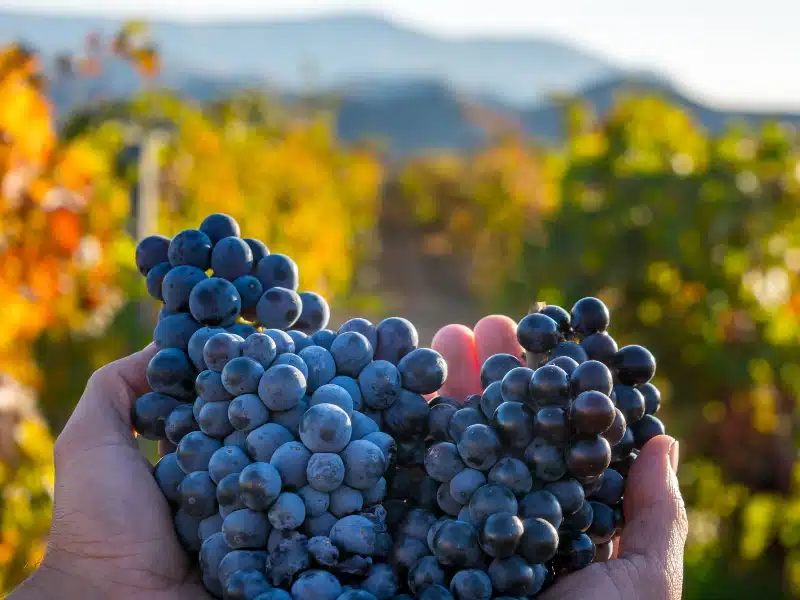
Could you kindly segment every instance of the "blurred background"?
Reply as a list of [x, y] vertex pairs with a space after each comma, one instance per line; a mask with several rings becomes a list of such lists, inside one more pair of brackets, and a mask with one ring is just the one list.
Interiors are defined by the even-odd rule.
[[690, 515], [685, 598], [800, 598], [800, 474], [797, 407], [800, 385], [800, 79], [792, 75], [800, 59], [794, 28], [800, 9], [780, 0], [764, 0], [746, 10], [718, 0], [655, 2], [569, 0], [547, 5], [500, 0], [482, 5], [462, 1], [258, 2], [80, 0], [0, 2], [0, 416], [0, 592], [13, 586], [41, 556], [49, 518], [52, 481], [51, 446], [94, 368], [149, 342], [156, 314], [133, 262], [136, 238], [153, 232], [172, 235], [214, 211], [229, 212], [254, 236], [300, 263], [301, 287], [325, 293], [334, 306], [334, 326], [354, 315], [378, 319], [395, 313], [414, 320], [426, 345], [438, 327], [452, 321], [471, 325], [489, 311], [522, 317], [535, 300], [570, 305], [584, 295], [598, 295], [612, 307], [612, 333], [619, 342], [646, 344], [660, 360], [656, 383], [665, 392], [664, 420], [682, 442], [681, 480]]

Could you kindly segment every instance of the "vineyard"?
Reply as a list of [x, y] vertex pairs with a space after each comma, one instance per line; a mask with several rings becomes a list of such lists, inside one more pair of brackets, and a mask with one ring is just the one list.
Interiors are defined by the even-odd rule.
[[[594, 293], [612, 308], [619, 343], [632, 331], [661, 358], [656, 383], [665, 393], [665, 410], [687, 458], [680, 475], [689, 508], [690, 540], [687, 556], [687, 597], [788, 597], [800, 590], [800, 473], [795, 454], [800, 432], [795, 417], [800, 391], [800, 227], [800, 147], [796, 132], [776, 124], [757, 132], [733, 126], [723, 137], [708, 137], [685, 112], [656, 98], [620, 98], [610, 115], [600, 120], [578, 101], [569, 108], [568, 141], [560, 148], [544, 148], [508, 132], [475, 153], [413, 158], [389, 171], [375, 150], [341, 146], [325, 112], [301, 115], [257, 94], [242, 94], [208, 106], [195, 105], [150, 87], [128, 103], [95, 106], [58, 129], [36, 54], [16, 45], [0, 51], [0, 296], [5, 316], [0, 348], [0, 494], [0, 589], [12, 587], [42, 557], [52, 494], [51, 440], [68, 417], [89, 374], [99, 366], [148, 342], [154, 317], [140, 301], [146, 295], [132, 260], [141, 197], [139, 139], [159, 133], [156, 230], [172, 235], [214, 210], [230, 213], [272, 249], [295, 257], [308, 287], [347, 302], [367, 302], [380, 317], [381, 284], [371, 288], [372, 300], [354, 297], [365, 285], [359, 274], [381, 248], [380, 230], [411, 231], [423, 258], [433, 256], [466, 279], [463, 302], [520, 317], [535, 300], [558, 303]], [[145, 77], [157, 67], [157, 57], [148, 47], [129, 47], [135, 29], [114, 41], [114, 49]], [[442, 326], [452, 317], [436, 315]]]

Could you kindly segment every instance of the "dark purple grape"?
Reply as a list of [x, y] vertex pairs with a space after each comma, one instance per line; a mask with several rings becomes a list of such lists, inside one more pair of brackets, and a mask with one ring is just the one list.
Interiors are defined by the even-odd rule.
[[582, 533], [574, 536], [562, 536], [560, 540], [558, 552], [555, 559], [555, 563], [559, 571], [572, 572], [580, 570], [590, 565], [594, 559], [595, 553], [595, 548], [594, 544], [586, 534]]
[[644, 398], [645, 408], [646, 414], [653, 415], [657, 414], [660, 408], [661, 402], [661, 394], [657, 387], [650, 383], [646, 383], [639, 386], [638, 389]]
[[403, 537], [396, 541], [392, 550], [391, 563], [395, 568], [406, 572], [421, 558], [430, 554], [426, 544], [422, 541], [411, 537]]
[[159, 301], [163, 301], [163, 280], [167, 273], [171, 270], [172, 266], [167, 262], [162, 262], [149, 269], [145, 281], [148, 292], [150, 296]]
[[621, 384], [614, 385], [612, 393], [612, 400], [614, 400], [617, 407], [622, 412], [625, 417], [627, 425], [631, 425], [639, 420], [645, 415], [646, 403], [641, 391], [633, 387]]
[[262, 296], [264, 291], [263, 287], [258, 279], [251, 275], [244, 275], [233, 280], [233, 284], [241, 299], [241, 313], [246, 319], [255, 320], [256, 314], [256, 307], [258, 302]]
[[586, 336], [581, 342], [581, 346], [585, 351], [589, 359], [598, 361], [608, 365], [612, 362], [618, 350], [617, 342], [606, 332], [600, 332]]
[[166, 309], [173, 313], [184, 312], [188, 312], [190, 308], [190, 296], [192, 291], [195, 286], [208, 278], [205, 272], [198, 268], [187, 265], [182, 265], [173, 268], [166, 273], [162, 281], [162, 295]]
[[223, 332], [219, 327], [209, 327], [205, 326], [196, 330], [189, 340], [187, 347], [187, 351], [190, 359], [198, 371], [203, 371], [208, 368], [203, 357], [203, 350], [206, 343], [213, 335]]
[[213, 515], [217, 511], [216, 486], [206, 471], [196, 471], [188, 474], [180, 484], [178, 490], [180, 497], [180, 508], [188, 515], [201, 520]]
[[570, 406], [570, 424], [578, 434], [600, 434], [606, 431], [614, 422], [616, 415], [614, 404], [608, 396], [598, 391], [586, 391], [578, 395]]
[[180, 496], [178, 488], [185, 476], [185, 474], [178, 464], [177, 458], [177, 454], [173, 452], [168, 454], [161, 458], [155, 466], [153, 475], [162, 493], [170, 503], [175, 504], [180, 503]]
[[277, 449], [273, 454], [269, 463], [278, 473], [284, 489], [300, 489], [309, 483], [307, 477], [307, 467], [312, 454], [302, 443], [292, 441], [284, 444]]
[[337, 335], [336, 333], [329, 329], [323, 329], [318, 331], [311, 336], [314, 344], [326, 348], [324, 349], [330, 350], [330, 348]]
[[526, 367], [517, 367], [508, 372], [501, 381], [501, 391], [504, 402], [512, 402], [524, 403], [530, 401], [530, 384], [534, 371]]
[[297, 265], [290, 257], [280, 254], [270, 254], [259, 261], [256, 267], [256, 276], [262, 284], [264, 289], [268, 290], [274, 287], [280, 287], [296, 291], [298, 287], [299, 277], [299, 273]]
[[518, 504], [513, 492], [504, 486], [492, 483], [488, 483], [474, 492], [469, 503], [471, 517], [475, 523], [482, 524], [491, 514], [500, 513], [518, 514]]
[[295, 324], [302, 310], [302, 301], [296, 292], [290, 289], [279, 287], [273, 287], [264, 292], [256, 307], [257, 320], [264, 328], [279, 329], [288, 329]]
[[195, 267], [203, 271], [209, 270], [210, 264], [212, 243], [208, 236], [199, 230], [187, 229], [177, 234], [170, 242], [168, 249], [168, 260], [173, 267], [185, 265]]
[[247, 571], [252, 570], [263, 571], [265, 567], [266, 556], [264, 552], [251, 550], [234, 550], [225, 556], [220, 563], [218, 571], [220, 581], [223, 586], [227, 585], [228, 579], [237, 571]]
[[567, 357], [572, 359], [579, 364], [586, 361], [590, 358], [584, 348], [575, 342], [571, 341], [563, 341], [556, 345], [549, 354], [550, 361], [554, 360], [558, 358]]
[[464, 432], [469, 426], [477, 424], [486, 424], [487, 420], [483, 416], [482, 412], [473, 408], [461, 408], [451, 417], [448, 427], [448, 436], [458, 444]]
[[463, 505], [468, 504], [475, 491], [487, 483], [487, 478], [485, 474], [475, 469], [468, 468], [461, 471], [452, 478], [449, 483], [450, 492], [455, 501]]
[[483, 524], [480, 533], [480, 545], [484, 552], [494, 558], [507, 558], [515, 553], [524, 533], [523, 523], [515, 514], [503, 513], [496, 513], [489, 516]]
[[239, 476], [240, 497], [243, 503], [252, 510], [264, 511], [274, 503], [281, 491], [282, 477], [278, 470], [271, 464], [257, 462], [244, 467]]
[[595, 544], [604, 544], [610, 541], [616, 533], [616, 521], [613, 509], [603, 503], [591, 501], [590, 503], [593, 511], [593, 519], [591, 525], [586, 532]]
[[192, 431], [199, 431], [199, 426], [194, 417], [192, 404], [182, 404], [175, 407], [164, 422], [164, 432], [167, 439], [173, 444], [177, 445], [184, 436]]
[[489, 472], [488, 477], [488, 482], [504, 485], [516, 495], [520, 497], [529, 492], [533, 485], [533, 480], [530, 472], [527, 466], [520, 460], [509, 456], [501, 458]]
[[307, 379], [308, 390], [313, 393], [318, 388], [330, 382], [336, 375], [336, 367], [334, 359], [330, 352], [319, 346], [309, 346], [298, 352], [298, 356], [307, 364], [309, 373]]
[[427, 348], [418, 348], [405, 355], [399, 362], [397, 367], [401, 377], [402, 386], [406, 389], [421, 394], [433, 393], [440, 389], [447, 377], [447, 364], [442, 356], [434, 350]]
[[264, 367], [258, 362], [248, 357], [241, 356], [233, 359], [224, 366], [221, 377], [223, 385], [228, 392], [235, 396], [239, 396], [245, 394], [255, 394], [258, 390], [260, 381], [265, 372]]
[[528, 405], [515, 402], [504, 402], [496, 410], [492, 420], [492, 425], [504, 443], [510, 448], [523, 449], [531, 443], [534, 433], [535, 414]]
[[291, 596], [293, 600], [335, 600], [341, 595], [342, 591], [341, 585], [334, 575], [326, 571], [318, 570], [309, 570], [301, 574], [291, 587]]
[[269, 523], [264, 513], [245, 508], [230, 513], [223, 521], [222, 531], [226, 544], [235, 549], [252, 548], [260, 548], [266, 545], [267, 540], [270, 530]]
[[399, 396], [401, 388], [401, 378], [397, 367], [388, 361], [380, 360], [375, 360], [364, 368], [358, 376], [358, 381], [364, 404], [368, 407], [380, 410], [387, 408], [396, 401]]
[[481, 396], [480, 405], [481, 411], [488, 420], [492, 419], [495, 411], [499, 405], [505, 401], [502, 392], [502, 381], [496, 381], [488, 385]]
[[463, 507], [463, 505], [456, 501], [450, 491], [449, 483], [441, 483], [437, 490], [437, 506], [445, 513], [455, 518]]
[[537, 438], [525, 449], [524, 459], [534, 471], [534, 474], [537, 479], [548, 482], [552, 481], [556, 481], [565, 475], [567, 471], [567, 465], [561, 448], [557, 446], [550, 444], [541, 439]]
[[519, 556], [512, 556], [507, 558], [493, 560], [489, 567], [488, 571], [495, 593], [518, 596], [526, 596], [533, 595], [537, 579], [534, 569]]
[[515, 368], [523, 366], [520, 359], [510, 354], [504, 354], [496, 354], [488, 358], [481, 367], [480, 377], [481, 381], [481, 385], [484, 390], [492, 383], [496, 381], [500, 383], [507, 373]]
[[262, 333], [272, 338], [276, 346], [276, 352], [278, 356], [288, 353], [293, 353], [296, 351], [294, 341], [288, 333], [278, 329], [265, 329]]
[[488, 471], [498, 460], [502, 449], [500, 440], [496, 432], [486, 424], [474, 424], [465, 429], [457, 446], [458, 452], [461, 458], [467, 466], [481, 471]]
[[563, 519], [562, 508], [557, 498], [551, 492], [544, 490], [536, 490], [525, 495], [519, 502], [519, 514], [523, 520], [528, 519], [542, 519], [546, 521], [556, 529], [560, 527]]
[[541, 313], [532, 313], [523, 318], [518, 325], [517, 330], [517, 338], [521, 346], [529, 352], [536, 354], [541, 354], [551, 351], [558, 343], [561, 336], [558, 323], [548, 316]]
[[530, 381], [530, 393], [533, 403], [538, 406], [545, 406], [549, 405], [562, 406], [566, 405], [569, 399], [570, 385], [570, 379], [566, 372], [557, 366], [548, 364], [538, 368], [534, 373]]
[[269, 418], [269, 412], [257, 395], [253, 394], [242, 394], [230, 402], [228, 409], [228, 417], [231, 424], [236, 430], [243, 432], [247, 434], [268, 422]]
[[579, 363], [573, 359], [567, 356], [561, 356], [556, 358], [549, 361], [546, 365], [553, 365], [559, 367], [567, 373], [568, 378], [572, 376], [573, 372], [577, 369]]
[[385, 430], [397, 439], [410, 439], [426, 435], [430, 408], [422, 395], [401, 388], [397, 401], [384, 411], [383, 417]]
[[428, 474], [440, 483], [448, 482], [465, 467], [456, 445], [449, 442], [441, 442], [431, 446], [425, 456], [425, 468]]
[[523, 524], [524, 530], [519, 547], [519, 552], [530, 564], [542, 564], [547, 562], [555, 556], [559, 543], [559, 535], [552, 523], [542, 518], [533, 517], [524, 519]]
[[310, 336], [322, 330], [327, 326], [330, 319], [330, 309], [328, 304], [324, 297], [314, 292], [306, 291], [299, 294], [301, 302], [302, 308], [301, 314], [293, 326], [295, 329], [303, 332]]
[[566, 516], [576, 512], [581, 506], [585, 498], [584, 491], [582, 487], [578, 481], [574, 479], [563, 479], [558, 481], [552, 482], [546, 485], [544, 489], [556, 497], [561, 507], [563, 516]]
[[203, 357], [208, 369], [216, 372], [221, 373], [228, 362], [242, 354], [243, 340], [238, 336], [225, 332], [221, 332], [215, 334], [208, 339], [203, 349]]
[[468, 567], [474, 565], [480, 557], [481, 552], [476, 529], [470, 524], [458, 521], [450, 521], [443, 524], [436, 533], [433, 540], [434, 548], [434, 555], [441, 565], [448, 567]]
[[554, 406], [545, 406], [536, 413], [534, 428], [534, 433], [535, 437], [540, 438], [554, 445], [561, 445], [566, 443], [569, 438], [569, 428], [565, 411], [561, 408]]
[[301, 526], [305, 519], [306, 513], [305, 502], [298, 494], [283, 492], [278, 497], [269, 509], [268, 514], [269, 523], [276, 529], [284, 531], [289, 530], [294, 530]]
[[616, 461], [624, 459], [629, 456], [636, 447], [636, 445], [632, 426], [627, 428], [622, 438], [612, 449], [612, 459]]
[[571, 323], [574, 330], [582, 336], [587, 336], [593, 333], [606, 331], [610, 323], [610, 315], [607, 307], [601, 300], [591, 297], [587, 297], [578, 301], [573, 307], [571, 313]]
[[602, 436], [595, 436], [595, 439], [579, 439], [570, 446], [567, 456], [567, 464], [570, 471], [575, 475], [581, 477], [599, 475], [609, 466], [611, 459], [611, 449], [607, 441]]
[[579, 365], [570, 378], [571, 390], [573, 397], [587, 391], [597, 391], [607, 396], [611, 394], [613, 386], [612, 375], [608, 368], [601, 362], [590, 360]]
[[182, 510], [178, 510], [175, 514], [174, 519], [174, 529], [179, 542], [184, 549], [189, 552], [197, 552], [201, 547], [202, 542], [199, 536], [199, 524], [202, 519], [194, 517]]
[[199, 555], [199, 563], [205, 579], [214, 580], [219, 584], [219, 567], [222, 559], [233, 550], [226, 544], [222, 533], [221, 532], [211, 536], [203, 542]]
[[150, 361], [147, 367], [146, 374], [147, 381], [154, 392], [171, 396], [178, 400], [189, 401], [194, 398], [194, 382], [196, 375], [194, 368], [185, 352], [174, 348], [168, 348], [159, 351]]
[[209, 460], [208, 469], [209, 475], [214, 483], [218, 485], [220, 481], [230, 474], [239, 473], [248, 465], [252, 462], [247, 454], [241, 449], [235, 446], [223, 446], [214, 453]]
[[206, 234], [214, 245], [224, 238], [231, 236], [239, 237], [241, 233], [239, 225], [234, 218], [229, 215], [222, 213], [214, 213], [207, 216], [200, 225], [199, 230]]
[[443, 585], [446, 581], [446, 575], [434, 556], [426, 556], [421, 558], [409, 569], [408, 576], [408, 586], [412, 593], [416, 595], [427, 587], [434, 585]]
[[615, 419], [610, 428], [601, 434], [603, 435], [612, 447], [621, 441], [627, 428], [627, 424], [623, 414], [617, 407], [615, 410]]
[[625, 479], [621, 474], [612, 468], [605, 469], [600, 487], [591, 496], [591, 500], [601, 502], [609, 506], [614, 506], [620, 502], [624, 493], [625, 487]]
[[655, 374], [656, 368], [656, 362], [654, 356], [644, 347], [637, 345], [631, 345], [622, 348], [618, 351], [611, 363], [612, 368], [616, 369], [617, 376], [620, 382], [627, 385], [643, 385], [649, 382]]
[[211, 256], [211, 267], [216, 277], [232, 281], [249, 274], [253, 271], [253, 254], [251, 248], [245, 241], [238, 237], [229, 236], [219, 240], [215, 244]]
[[357, 332], [351, 331], [338, 335], [331, 345], [330, 352], [334, 359], [338, 374], [353, 377], [357, 377], [364, 367], [373, 360], [373, 349], [366, 337]]
[[652, 415], [646, 415], [640, 420], [631, 426], [636, 448], [641, 449], [651, 439], [656, 436], [665, 434], [665, 428], [662, 422], [656, 417]]
[[427, 428], [430, 435], [435, 441], [441, 442], [450, 440], [449, 433], [448, 434], [450, 421], [457, 410], [454, 406], [444, 403], [433, 405], [429, 403], [428, 423]]
[[380, 322], [376, 328], [377, 342], [375, 349], [375, 359], [387, 361], [397, 365], [402, 358], [417, 348], [419, 341], [418, 334], [413, 324], [404, 318], [390, 317]]
[[197, 420], [201, 431], [211, 437], [218, 439], [222, 439], [233, 433], [234, 429], [230, 423], [228, 417], [228, 411], [230, 406], [230, 402], [214, 402], [207, 403], [200, 409]]
[[[229, 401], [234, 397], [223, 387], [221, 374], [215, 371], [208, 370], [200, 372], [195, 381], [195, 386], [198, 396], [205, 402], [224, 402]], [[197, 413], [194, 418], [197, 418]]]
[[554, 305], [547, 305], [538, 312], [551, 318], [557, 323], [559, 331], [563, 334], [569, 334], [571, 331], [571, 318], [570, 313], [560, 306]]
[[375, 523], [361, 515], [348, 515], [340, 520], [332, 529], [329, 538], [341, 551], [359, 554], [370, 557], [376, 553], [378, 544], [378, 532]]
[[134, 404], [132, 412], [132, 419], [134, 428], [142, 437], [152, 440], [160, 440], [166, 438], [165, 426], [171, 414], [180, 406], [180, 402], [176, 398], [161, 393], [151, 392], [139, 397]]
[[305, 413], [301, 422], [299, 433], [301, 440], [311, 452], [338, 453], [345, 449], [350, 441], [352, 433], [352, 424], [346, 412], [336, 405], [328, 404], [319, 404], [309, 408]]
[[266, 370], [260, 380], [258, 387], [258, 394], [265, 406], [273, 411], [287, 411], [298, 405], [306, 393], [306, 379], [298, 369], [289, 365], [275, 365]]
[[560, 528], [561, 535], [574, 535], [578, 533], [586, 532], [591, 525], [593, 518], [593, 511], [591, 503], [585, 499], [579, 509], [575, 512], [569, 515], [565, 516], [562, 524]]
[[136, 248], [135, 255], [135, 260], [138, 270], [143, 276], [147, 276], [152, 269], [159, 265], [168, 261], [168, 250], [170, 243], [170, 239], [161, 235], [151, 235], [140, 240]]

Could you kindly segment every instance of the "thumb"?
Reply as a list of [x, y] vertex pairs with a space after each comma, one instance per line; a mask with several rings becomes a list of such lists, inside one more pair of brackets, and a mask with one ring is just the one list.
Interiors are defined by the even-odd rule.
[[687, 517], [676, 474], [679, 457], [679, 446], [675, 439], [662, 435], [654, 438], [645, 445], [630, 470], [624, 504], [626, 524], [620, 540], [620, 557], [642, 556], [649, 569], [653, 569], [668, 581], [677, 583], [679, 590], [682, 577], [683, 552], [688, 530]]
[[90, 446], [117, 444], [121, 443], [136, 444], [132, 429], [131, 411], [134, 403], [139, 396], [149, 391], [146, 375], [147, 364], [156, 352], [156, 347], [152, 344], [145, 349], [111, 363], [97, 370], [91, 377], [81, 398], [67, 423], [56, 441], [56, 458], [83, 450]]

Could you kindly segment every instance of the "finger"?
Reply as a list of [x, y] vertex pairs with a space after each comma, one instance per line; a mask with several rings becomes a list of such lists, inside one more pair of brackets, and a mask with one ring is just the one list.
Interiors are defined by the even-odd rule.
[[432, 342], [432, 348], [441, 354], [447, 363], [448, 367], [448, 373], [446, 381], [440, 391], [441, 395], [450, 396], [462, 403], [469, 394], [481, 393], [478, 359], [476, 352], [475, 337], [470, 329], [462, 325], [451, 324], [438, 331]]
[[507, 316], [499, 315], [491, 315], [482, 319], [476, 324], [474, 332], [476, 343], [478, 362], [480, 366], [490, 357], [495, 354], [506, 353], [522, 359], [524, 352], [517, 339], [516, 332], [517, 323]]
[[620, 556], [635, 554], [644, 556], [648, 563], [666, 571], [668, 581], [681, 576], [683, 550], [687, 535], [687, 518], [676, 475], [678, 460], [678, 443], [670, 436], [657, 436], [645, 445], [631, 468], [624, 503], [626, 525], [620, 540]]

